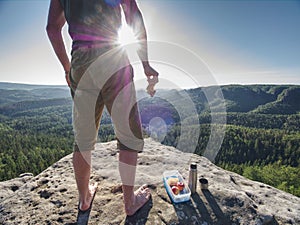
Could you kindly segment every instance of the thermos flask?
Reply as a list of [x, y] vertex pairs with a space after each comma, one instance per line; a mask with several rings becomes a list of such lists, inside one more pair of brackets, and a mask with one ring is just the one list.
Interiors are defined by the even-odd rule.
[[193, 164], [190, 164], [189, 176], [189, 180], [188, 184], [192, 194], [196, 192], [197, 186], [197, 164], [195, 163], [191, 163]]

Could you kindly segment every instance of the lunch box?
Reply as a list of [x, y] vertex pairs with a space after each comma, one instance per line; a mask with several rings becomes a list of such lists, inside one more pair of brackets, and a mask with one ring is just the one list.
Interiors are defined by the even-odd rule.
[[[187, 184], [181, 174], [176, 170], [171, 170], [169, 171], [165, 171], [163, 174], [163, 180], [165, 188], [168, 194], [172, 201], [172, 202], [177, 203], [185, 202], [190, 200], [191, 192]], [[168, 183], [168, 179], [170, 179], [171, 178], [178, 178], [178, 181], [184, 183], [184, 188], [183, 190], [178, 193], [180, 194], [175, 195], [172, 190], [170, 185]]]

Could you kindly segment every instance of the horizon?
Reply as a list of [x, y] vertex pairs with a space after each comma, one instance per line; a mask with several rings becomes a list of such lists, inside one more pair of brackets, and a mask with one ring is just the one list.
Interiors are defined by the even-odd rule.
[[[232, 83], [230, 84], [214, 85], [202, 86], [189, 88], [185, 88], [182, 90], [188, 90], [193, 89], [210, 87], [217, 86], [221, 87], [228, 86], [300, 86], [300, 84], [291, 84], [285, 83], [281, 84], [263, 83], [244, 84]], [[22, 83], [10, 82], [0, 81], [0, 85], [2, 84], [11, 85], [38, 86], [56, 87], [60, 87], [68, 89], [70, 88], [67, 85], [63, 84], [42, 84], [26, 83]], [[158, 88], [160, 89], [155, 89], [158, 90], [173, 90], [177, 88]], [[145, 90], [145, 88], [136, 88], [136, 92], [137, 91]], [[0, 88], [1, 90], [1, 85]]]

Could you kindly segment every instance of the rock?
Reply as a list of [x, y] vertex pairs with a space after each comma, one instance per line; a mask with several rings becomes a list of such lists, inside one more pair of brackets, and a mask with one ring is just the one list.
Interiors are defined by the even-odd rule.
[[[181, 152], [172, 147], [162, 145], [149, 139], [145, 139], [145, 151], [139, 155], [136, 179], [136, 186], [147, 183], [151, 189], [152, 197], [146, 205], [133, 216], [127, 218], [123, 209], [121, 183], [118, 172], [118, 155], [116, 149], [116, 141], [96, 145], [97, 149], [92, 154], [93, 168], [90, 182], [99, 182], [99, 189], [95, 198], [90, 218], [90, 224], [110, 225], [117, 224], [141, 224], [145, 225], [166, 224], [172, 225], [181, 224], [197, 224], [206, 225], [217, 224], [221, 225], [234, 224], [254, 225], [285, 224], [300, 224], [300, 198], [261, 183], [252, 181], [234, 173], [226, 171], [216, 166], [205, 158], [192, 154]], [[72, 168], [72, 155], [68, 155], [35, 177], [31, 175], [25, 175], [9, 181], [0, 182], [0, 224], [40, 224], [75, 224], [78, 200], [77, 191]], [[201, 190], [198, 183], [197, 191], [188, 202], [173, 205], [162, 184], [162, 175], [165, 170], [178, 170], [187, 181], [188, 177], [188, 170], [190, 162], [196, 162], [198, 166], [198, 175], [205, 177], [208, 181], [209, 185], [207, 190]]]
[[275, 221], [273, 216], [271, 215], [263, 215], [261, 216], [262, 224], [264, 225], [275, 224], [276, 221]]
[[32, 173], [23, 173], [18, 176], [21, 178], [26, 177], [30, 177], [28, 178], [33, 177], [33, 174]]

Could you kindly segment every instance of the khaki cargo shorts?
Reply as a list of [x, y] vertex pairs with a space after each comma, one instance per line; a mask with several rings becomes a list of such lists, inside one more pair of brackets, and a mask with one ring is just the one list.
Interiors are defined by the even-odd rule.
[[99, 126], [104, 107], [105, 105], [112, 119], [115, 133], [117, 138], [117, 149], [124, 150], [142, 151], [144, 143], [142, 133], [141, 122], [137, 105], [135, 87], [133, 81], [133, 69], [129, 62], [127, 55], [121, 47], [108, 47], [106, 48], [80, 48], [72, 51], [72, 56], [70, 76], [71, 84], [71, 92], [73, 99], [73, 116], [74, 142], [74, 151], [81, 151], [94, 150], [97, 139]]

